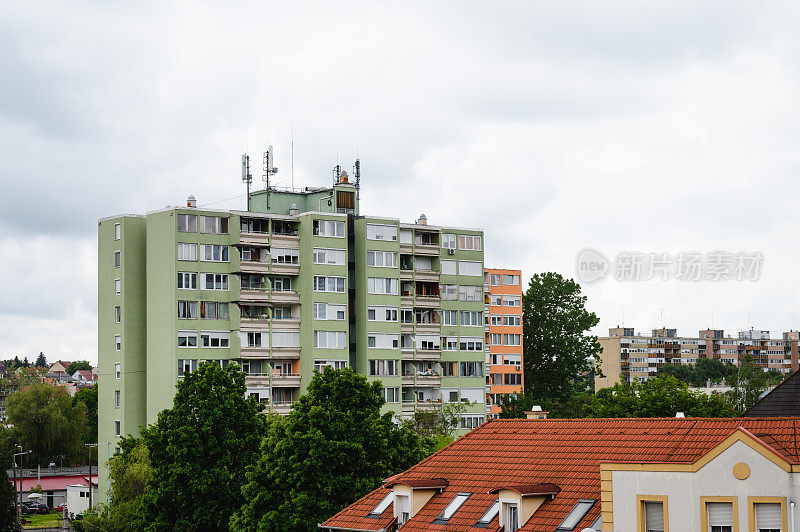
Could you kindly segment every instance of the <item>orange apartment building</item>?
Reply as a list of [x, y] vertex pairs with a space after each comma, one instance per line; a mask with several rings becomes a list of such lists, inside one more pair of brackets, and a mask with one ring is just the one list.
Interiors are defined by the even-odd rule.
[[487, 386], [487, 417], [496, 417], [500, 414], [499, 397], [504, 394], [522, 392], [523, 384], [522, 358], [523, 354], [522, 339], [522, 316], [521, 301], [522, 295], [521, 270], [496, 269], [486, 268], [484, 272], [486, 349], [487, 355], [486, 366], [490, 369], [486, 372]]

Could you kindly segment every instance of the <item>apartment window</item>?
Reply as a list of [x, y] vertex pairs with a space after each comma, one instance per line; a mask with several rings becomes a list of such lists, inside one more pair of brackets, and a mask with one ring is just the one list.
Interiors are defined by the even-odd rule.
[[754, 514], [755, 528], [755, 532], [785, 532], [783, 526], [783, 515], [784, 511], [780, 502], [766, 503], [768, 502], [753, 502], [750, 513]]
[[521, 296], [512, 296], [504, 295], [502, 299], [503, 301], [503, 306], [515, 307], [519, 307], [521, 304]]
[[229, 246], [219, 245], [207, 245], [202, 246], [203, 250], [202, 261], [218, 262], [228, 262], [229, 258]]
[[266, 290], [266, 284], [265, 277], [260, 275], [252, 275], [242, 274], [240, 277], [240, 285], [242, 290]]
[[178, 340], [178, 347], [197, 347], [197, 331], [179, 331], [177, 336]]
[[425, 335], [417, 335], [416, 338], [417, 350], [431, 350], [436, 351], [440, 350], [440, 343], [441, 339], [439, 336]]
[[437, 517], [434, 521], [434, 523], [446, 523], [472, 494], [470, 493], [458, 493]]
[[315, 236], [332, 237], [337, 237], [342, 238], [345, 236], [344, 231], [344, 222], [340, 221], [322, 220], [313, 220], [313, 233]]
[[209, 348], [228, 348], [229, 344], [230, 332], [214, 331], [204, 331], [200, 333], [202, 347]]
[[401, 323], [413, 323], [414, 316], [413, 309], [407, 308], [402, 308], [400, 312], [400, 319]]
[[665, 515], [662, 501], [641, 501], [642, 507], [641, 509], [642, 515], [641, 519], [643, 522], [644, 527], [642, 528], [640, 523], [640, 529], [643, 532], [665, 532]]
[[399, 349], [399, 335], [391, 333], [368, 333], [368, 348], [385, 349]]
[[225, 320], [229, 319], [229, 303], [225, 302], [220, 302], [202, 301], [200, 304], [200, 319], [216, 319]]
[[596, 501], [594, 500], [580, 500], [556, 529], [556, 531], [570, 531], [574, 530], [589, 511], [594, 505]]
[[115, 322], [117, 323], [121, 323], [121, 308], [120, 306], [116, 306], [115, 309]]
[[706, 502], [705, 508], [708, 528], [706, 529], [710, 532], [733, 532], [734, 524], [734, 511], [732, 502]]
[[503, 277], [503, 284], [506, 285], [519, 285], [520, 283], [520, 276], [516, 275], [508, 275], [504, 274]]
[[491, 354], [492, 359], [491, 364], [496, 365], [502, 365], [503, 363], [503, 356], [502, 354], [498, 354], [494, 353], [496, 354]]
[[272, 248], [270, 253], [272, 258], [272, 263], [277, 264], [299, 264], [299, 249], [291, 248]]
[[121, 238], [121, 225], [120, 223], [116, 223], [115, 226], [115, 240], [120, 240]]
[[115, 436], [117, 436], [117, 437], [121, 436], [121, 424], [120, 420], [115, 420]]
[[483, 351], [483, 338], [477, 337], [460, 337], [459, 349], [462, 351]]
[[389, 278], [377, 278], [371, 277], [367, 279], [368, 283], [368, 293], [380, 295], [398, 295], [398, 280]]
[[335, 248], [313, 248], [313, 263], [318, 264], [346, 265], [347, 261], [346, 254], [346, 250]]
[[459, 363], [460, 367], [460, 373], [461, 377], [483, 377], [483, 362], [473, 362], [463, 361]]
[[178, 301], [178, 319], [197, 319], [197, 301]]
[[177, 287], [179, 289], [197, 289], [197, 273], [191, 272], [178, 272]]
[[117, 249], [114, 253], [114, 262], [115, 268], [119, 268], [121, 265], [121, 252]]
[[490, 325], [493, 326], [499, 326], [503, 324], [502, 316], [498, 315], [492, 315], [488, 318], [490, 318]]
[[500, 295], [490, 295], [490, 305], [493, 306], [502, 306], [502, 296]]
[[399, 390], [395, 386], [391, 388], [383, 388], [383, 393], [384, 399], [386, 403], [399, 403]]
[[397, 253], [388, 251], [367, 251], [367, 266], [396, 268], [398, 264]]
[[501, 275], [499, 274], [490, 274], [489, 277], [489, 284], [492, 286], [500, 286], [501, 284]]
[[293, 279], [290, 277], [271, 277], [271, 283], [273, 291], [292, 291]]
[[254, 347], [258, 348], [262, 347], [262, 332], [247, 332], [245, 338], [246, 343], [246, 347]]
[[490, 344], [494, 346], [501, 346], [502, 344], [502, 334], [496, 333], [491, 333], [490, 336]]
[[504, 375], [504, 384], [508, 386], [512, 385], [517, 386], [521, 385], [522, 375], [518, 373], [508, 373]]
[[314, 371], [318, 371], [322, 372], [325, 367], [330, 367], [336, 370], [345, 369], [347, 366], [347, 360], [320, 360], [318, 359], [314, 361]]
[[456, 249], [456, 240], [457, 236], [454, 234], [441, 233], [442, 248], [452, 249]]
[[482, 262], [476, 261], [458, 261], [458, 265], [459, 275], [470, 276], [478, 276], [483, 277], [483, 266]]
[[369, 376], [398, 376], [398, 360], [369, 360]]
[[121, 293], [121, 279], [115, 279], [115, 293], [116, 295], [120, 295]]
[[115, 390], [115, 408], [120, 408], [121, 404], [121, 391], [119, 390]]
[[323, 292], [328, 292], [345, 293], [345, 277], [323, 276], [314, 276], [313, 285], [314, 291]]
[[299, 347], [299, 332], [272, 332], [272, 347], [277, 348], [286, 348]]
[[500, 505], [499, 501], [495, 501], [489, 508], [482, 516], [478, 521], [477, 526], [484, 528], [498, 515], [500, 509]]
[[117, 351], [121, 351], [122, 344], [121, 335], [116, 335], [115, 338], [115, 350]]
[[397, 307], [377, 306], [369, 306], [367, 312], [368, 321], [375, 321], [394, 322], [398, 321], [398, 311]]
[[458, 285], [454, 285], [440, 284], [440, 295], [442, 300], [458, 300]]
[[457, 377], [457, 362], [441, 362], [442, 374], [443, 377]]
[[226, 217], [208, 216], [200, 216], [200, 232], [208, 234], [229, 234], [228, 223], [229, 219]]
[[268, 233], [268, 220], [254, 219], [250, 219], [240, 218], [240, 231], [243, 233], [259, 233], [261, 234]]
[[441, 274], [448, 275], [457, 275], [457, 261], [453, 260], [446, 260], [444, 259], [440, 261], [441, 267]]
[[200, 288], [204, 290], [228, 290], [228, 274], [221, 274], [205, 273], [201, 275], [201, 284]]
[[346, 320], [346, 306], [344, 305], [321, 303], [314, 303], [313, 310], [313, 318], [320, 320]]
[[447, 325], [454, 326], [458, 325], [457, 318], [458, 312], [453, 310], [442, 310], [438, 312], [440, 312], [441, 322], [442, 325]]
[[177, 214], [177, 230], [180, 232], [197, 232], [197, 215], [181, 214]]
[[116, 379], [120, 379], [121, 377], [121, 363], [115, 363], [115, 377]]
[[182, 376], [186, 373], [189, 373], [197, 370], [197, 359], [178, 359], [178, 376]]
[[503, 325], [508, 326], [520, 326], [521, 322], [521, 318], [520, 315], [504, 315], [503, 318]]
[[482, 286], [460, 285], [459, 288], [459, 300], [467, 302], [472, 301], [481, 301], [483, 298], [483, 291]]
[[410, 494], [394, 493], [394, 512], [397, 522], [398, 528], [405, 524], [410, 518], [411, 505]]
[[470, 250], [481, 251], [482, 247], [481, 236], [463, 235], [459, 235], [458, 238], [459, 245], [459, 249], [464, 250]]
[[389, 225], [367, 224], [367, 240], [376, 240], [397, 241], [397, 227]]
[[461, 326], [484, 326], [483, 319], [483, 315], [482, 311], [461, 311], [460, 315], [461, 321]]
[[197, 261], [197, 244], [191, 243], [177, 243], [177, 256], [178, 260]]
[[521, 335], [517, 334], [504, 334], [503, 343], [507, 346], [517, 346], [521, 345]]
[[[472, 429], [476, 428], [482, 424], [484, 419], [482, 415], [462, 415], [460, 419], [460, 428], [465, 429]], [[516, 530], [515, 528], [511, 530]]]
[[458, 337], [443, 337], [442, 342], [443, 350], [448, 351], [458, 351]]
[[346, 341], [346, 333], [342, 331], [324, 331], [314, 330], [314, 348], [341, 349], [347, 348]]

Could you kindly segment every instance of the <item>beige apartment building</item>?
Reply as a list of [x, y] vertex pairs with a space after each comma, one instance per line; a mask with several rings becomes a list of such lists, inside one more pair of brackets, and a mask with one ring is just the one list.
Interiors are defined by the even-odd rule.
[[753, 356], [754, 362], [766, 370], [775, 369], [787, 375], [798, 370], [798, 340], [800, 332], [796, 331], [783, 332], [781, 339], [772, 339], [768, 331], [751, 329], [739, 332], [737, 336], [727, 335], [723, 329], [708, 329], [699, 331], [698, 336], [679, 336], [676, 329], [666, 328], [653, 329], [649, 334], [635, 333], [633, 328], [616, 327], [609, 329], [609, 336], [598, 338], [601, 348], [601, 367], [604, 377], [595, 377], [596, 389], [609, 387], [621, 381], [627, 382], [644, 381], [657, 376], [658, 368], [666, 364], [695, 364], [699, 358], [711, 358], [738, 365], [748, 354]]

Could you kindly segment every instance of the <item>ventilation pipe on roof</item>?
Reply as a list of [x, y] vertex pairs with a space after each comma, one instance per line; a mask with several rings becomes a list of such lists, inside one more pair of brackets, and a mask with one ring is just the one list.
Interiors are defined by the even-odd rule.
[[685, 416], [684, 412], [677, 412], [675, 416], [675, 418], [681, 419], [685, 418]]

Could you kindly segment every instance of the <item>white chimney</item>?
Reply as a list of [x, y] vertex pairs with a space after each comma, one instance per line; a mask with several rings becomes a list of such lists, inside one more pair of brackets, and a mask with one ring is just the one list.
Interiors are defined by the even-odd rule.
[[187, 199], [187, 207], [192, 208], [196, 208], [197, 206], [196, 198], [192, 195], [190, 195]]
[[684, 412], [677, 412], [675, 416], [676, 418], [680, 419], [684, 419], [685, 417], [685, 416]]

